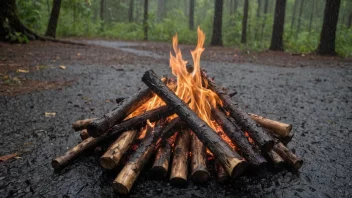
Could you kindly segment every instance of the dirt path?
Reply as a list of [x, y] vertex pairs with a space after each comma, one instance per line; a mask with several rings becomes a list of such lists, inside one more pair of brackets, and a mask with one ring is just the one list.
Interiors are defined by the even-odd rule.
[[[22, 82], [41, 82], [43, 87], [46, 82], [57, 82], [66, 83], [44, 89], [33, 84], [24, 92], [14, 93], [10, 91], [1, 92], [0, 101], [0, 125], [2, 126], [0, 144], [0, 156], [18, 151], [20, 158], [0, 163], [0, 197], [110, 197], [115, 196], [110, 185], [117, 173], [103, 170], [98, 164], [100, 151], [82, 157], [60, 172], [54, 172], [50, 165], [51, 160], [79, 142], [79, 134], [73, 132], [70, 126], [73, 120], [99, 116], [116, 106], [114, 99], [120, 97], [126, 97], [136, 91], [142, 84], [140, 80], [144, 70], [153, 69], [159, 74], [170, 74], [165, 43], [164, 47], [151, 43], [149, 47], [162, 58], [156, 58], [145, 55], [138, 55], [118, 49], [93, 46], [76, 46], [36, 42], [29, 45], [11, 45], [0, 43], [0, 60], [2, 77], [6, 76], [17, 77]], [[245, 56], [239, 55], [240, 61], [227, 61], [226, 56], [217, 60], [208, 54], [202, 64], [216, 80], [231, 88], [236, 87], [240, 104], [245, 110], [294, 124], [295, 137], [288, 147], [295, 148], [296, 153], [304, 158], [305, 162], [299, 173], [289, 170], [278, 171], [270, 169], [262, 172], [259, 176], [248, 176], [242, 177], [226, 185], [220, 185], [215, 182], [215, 178], [205, 186], [196, 186], [191, 183], [185, 188], [176, 188], [164, 181], [153, 181], [148, 174], [148, 167], [142, 174], [133, 188], [130, 197], [256, 197], [350, 197], [352, 193], [352, 165], [350, 143], [352, 139], [352, 71], [351, 62], [334, 58], [321, 62], [321, 66], [313, 65], [309, 61], [305, 62], [306, 66], [282, 67], [249, 63]], [[137, 51], [145, 50], [148, 46], [129, 46]], [[55, 117], [45, 117], [45, 112], [56, 112]], [[28, 73], [15, 72], [18, 69], [27, 69]], [[211, 48], [210, 51], [217, 52], [217, 48]], [[66, 66], [64, 70], [58, 66]], [[1, 85], [1, 87], [14, 85]], [[212, 173], [213, 167], [209, 166]]]

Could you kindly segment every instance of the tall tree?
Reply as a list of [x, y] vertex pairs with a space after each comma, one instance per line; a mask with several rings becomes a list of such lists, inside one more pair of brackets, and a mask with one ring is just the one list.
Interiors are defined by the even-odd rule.
[[148, 40], [148, 3], [149, 5], [148, 0], [144, 0], [144, 11], [143, 24], [144, 36], [144, 40]]
[[335, 46], [335, 42], [337, 25], [340, 6], [341, 1], [339, 0], [326, 0], [324, 12], [324, 16], [323, 25], [320, 37], [320, 42], [318, 46], [317, 53], [323, 55], [336, 55]]
[[294, 0], [294, 6], [292, 14], [291, 23], [291, 28], [290, 26], [291, 32], [292, 32], [295, 20], [296, 13], [299, 1], [298, 3], [298, 0]]
[[266, 22], [266, 20], [268, 12], [269, 3], [268, 1], [270, 0], [264, 0], [264, 7], [263, 16], [263, 20], [261, 32], [261, 41], [263, 40], [264, 30]]
[[222, 24], [223, 6], [223, 0], [215, 0], [215, 8], [213, 24], [213, 28], [211, 41], [211, 45], [216, 46], [221, 46], [223, 45], [222, 40]]
[[245, 0], [244, 3], [243, 17], [242, 24], [242, 28], [241, 43], [244, 44], [247, 42], [247, 30], [248, 14], [249, 4], [248, 0]]
[[301, 21], [302, 14], [304, 5], [304, 0], [301, 0], [300, 2], [300, 6], [298, 20], [297, 28], [296, 33], [296, 38], [297, 38], [300, 31]]
[[104, 20], [105, 6], [105, 0], [100, 0], [100, 14], [101, 26], [101, 30], [105, 29], [104, 28], [104, 22], [105, 24]]
[[349, 28], [351, 28], [352, 22], [352, 13], [351, 11], [348, 17], [347, 26]]
[[52, 9], [49, 22], [48, 25], [47, 30], [45, 35], [51, 37], [55, 38], [56, 36], [56, 31], [59, 18], [60, 11], [61, 5], [61, 0], [54, 0]]
[[130, 24], [132, 21], [133, 23], [133, 19], [134, 5], [134, 0], [130, 0], [129, 9], [128, 13], [129, 19]]
[[271, 50], [279, 51], [283, 51], [284, 50], [283, 45], [283, 38], [284, 28], [285, 14], [286, 4], [286, 0], [276, 0], [275, 12], [273, 29], [271, 42], [270, 49]]
[[192, 30], [194, 29], [194, 12], [195, 4], [195, 0], [190, 0], [189, 9], [189, 29]]

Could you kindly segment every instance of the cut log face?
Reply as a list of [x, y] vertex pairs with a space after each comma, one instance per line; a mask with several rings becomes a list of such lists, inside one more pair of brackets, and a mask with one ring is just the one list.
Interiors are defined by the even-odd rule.
[[196, 135], [201, 142], [209, 149], [224, 167], [229, 174], [233, 177], [241, 175], [247, 166], [247, 164], [241, 156], [231, 149], [229, 145], [221, 139], [221, 137], [212, 129], [194, 112], [178, 97], [166, 86], [160, 81], [154, 72], [151, 70], [145, 73], [142, 80], [146, 84], [182, 119]]
[[80, 131], [87, 128], [87, 125], [93, 122], [96, 118], [93, 118], [89, 119], [79, 120], [75, 122], [72, 124], [72, 128], [76, 131]]
[[280, 136], [288, 136], [292, 129], [292, 125], [269, 119], [265, 117], [250, 113], [247, 114], [258, 124], [267, 129]]
[[198, 139], [196, 135], [192, 134], [191, 151], [191, 177], [194, 183], [201, 183], [201, 184], [205, 183], [209, 180], [210, 174], [208, 170], [207, 171], [206, 160], [206, 148], [202, 142]]
[[154, 178], [161, 179], [162, 179], [166, 178], [169, 168], [170, 159], [171, 155], [171, 146], [168, 141], [163, 141], [157, 150], [155, 160], [151, 170], [153, 174]]
[[247, 138], [244, 134], [236, 124], [231, 122], [224, 113], [220, 110], [216, 108], [215, 107], [212, 111], [212, 115], [219, 125], [221, 125], [224, 131], [234, 144], [241, 150], [242, 154], [249, 162], [255, 166], [260, 168], [266, 165], [266, 161], [258, 152], [254, 150], [252, 146], [249, 142]]
[[248, 132], [254, 140], [260, 147], [260, 148], [264, 154], [265, 153], [272, 148], [274, 144], [274, 140], [270, 137], [264, 129], [255, 123], [255, 121], [251, 119], [247, 113], [246, 113], [234, 102], [232, 100], [226, 93], [226, 92], [214, 83], [212, 79], [211, 80], [203, 70], [202, 72], [202, 76], [204, 80], [208, 82], [207, 85], [208, 83], [209, 88], [217, 94], [221, 100], [223, 104], [222, 105], [230, 114], [235, 120], [241, 128], [243, 132], [244, 131]]
[[116, 168], [119, 163], [120, 160], [127, 150], [129, 149], [133, 142], [136, 136], [136, 130], [131, 130], [123, 133], [120, 136], [108, 149], [105, 153], [100, 159], [100, 163], [103, 168], [111, 170], [112, 169]]
[[86, 129], [84, 129], [80, 131], [80, 136], [82, 140], [84, 140], [90, 137], [89, 136], [89, 135]]
[[292, 166], [296, 169], [302, 168], [301, 167], [303, 163], [303, 160], [296, 155], [281, 143], [276, 143], [274, 147], [274, 151], [278, 153], [285, 161], [286, 162]]
[[121, 121], [143, 104], [147, 101], [153, 96], [153, 92], [148, 88], [143, 88], [135, 94], [130, 97], [123, 102], [119, 107], [114, 110], [95, 120], [87, 126], [88, 132], [91, 137], [96, 137], [101, 135], [120, 121]]
[[189, 130], [182, 130], [178, 132], [173, 155], [171, 171], [170, 176], [170, 183], [174, 185], [183, 186], [187, 184], [188, 170], [188, 159], [190, 143], [190, 138], [191, 138]]
[[224, 183], [230, 180], [230, 176], [222, 166], [216, 159], [215, 161], [215, 168], [217, 176], [217, 179], [219, 183]]

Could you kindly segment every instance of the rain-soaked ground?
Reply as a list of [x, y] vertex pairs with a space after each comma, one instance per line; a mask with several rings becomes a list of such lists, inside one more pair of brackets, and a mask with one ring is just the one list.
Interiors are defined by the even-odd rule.
[[[270, 168], [263, 170], [256, 176], [244, 176], [224, 185], [218, 184], [213, 174], [211, 181], [205, 185], [194, 185], [190, 180], [187, 187], [181, 188], [173, 187], [166, 181], [154, 181], [146, 168], [138, 179], [130, 193], [130, 197], [352, 197], [352, 152], [351, 148], [352, 134], [352, 67], [294, 67], [290, 68], [239, 63], [231, 63], [203, 61], [201, 66], [207, 69], [209, 74], [231, 89], [235, 86], [238, 92], [237, 97], [242, 107], [248, 111], [293, 124], [295, 135], [288, 148], [294, 148], [296, 153], [304, 159], [304, 164], [298, 172], [286, 169], [280, 171]], [[98, 64], [81, 64], [73, 62], [65, 64], [66, 70], [56, 67], [20, 74], [31, 80], [41, 80], [46, 79], [72, 82], [71, 85], [57, 89], [45, 90], [12, 96], [0, 96], [0, 124], [1, 128], [0, 155], [19, 152], [20, 158], [0, 163], [0, 197], [119, 197], [113, 191], [111, 184], [117, 173], [103, 170], [98, 163], [101, 152], [94, 152], [81, 157], [60, 172], [54, 172], [50, 164], [52, 159], [62, 154], [80, 141], [79, 134], [71, 130], [71, 122], [80, 119], [99, 116], [116, 106], [114, 99], [131, 95], [142, 85], [141, 78], [145, 70], [153, 69], [160, 75], [170, 73], [166, 60], [164, 64], [152, 62], [129, 64], [121, 66], [102, 66]], [[56, 112], [56, 117], [44, 117], [45, 112]]]

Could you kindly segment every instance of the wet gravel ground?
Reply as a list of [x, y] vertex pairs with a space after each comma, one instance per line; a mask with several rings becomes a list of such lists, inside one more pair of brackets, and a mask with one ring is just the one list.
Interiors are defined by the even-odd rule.
[[[218, 184], [214, 176], [208, 184], [200, 186], [190, 183], [186, 188], [173, 187], [166, 181], [158, 181], [152, 180], [147, 168], [138, 179], [129, 196], [134, 197], [352, 197], [352, 152], [351, 148], [352, 134], [352, 67], [329, 68], [307, 67], [288, 68], [245, 64], [235, 64], [203, 61], [202, 65], [217, 81], [232, 89], [235, 85], [238, 92], [237, 98], [242, 107], [248, 111], [293, 124], [295, 136], [289, 145], [304, 161], [302, 168], [297, 172], [289, 169], [277, 170], [270, 168], [263, 170], [256, 176], [245, 176], [223, 185]], [[97, 65], [80, 65], [72, 63], [64, 70], [53, 68], [24, 74], [28, 79], [39, 80], [47, 79], [56, 80], [73, 81], [73, 84], [58, 90], [45, 90], [12, 97], [0, 96], [0, 123], [1, 127], [0, 156], [19, 151], [22, 158], [0, 163], [0, 197], [120, 197], [112, 191], [111, 184], [117, 173], [103, 170], [98, 164], [101, 152], [83, 156], [60, 172], [54, 172], [50, 164], [51, 160], [79, 142], [79, 134], [71, 130], [71, 123], [78, 119], [99, 116], [116, 106], [113, 102], [115, 98], [128, 96], [142, 86], [141, 78], [145, 70], [153, 69], [159, 74], [169, 74], [169, 67], [165, 64], [137, 64], [120, 67], [104, 67]], [[56, 116], [49, 118], [44, 116], [45, 112], [56, 112]]]

